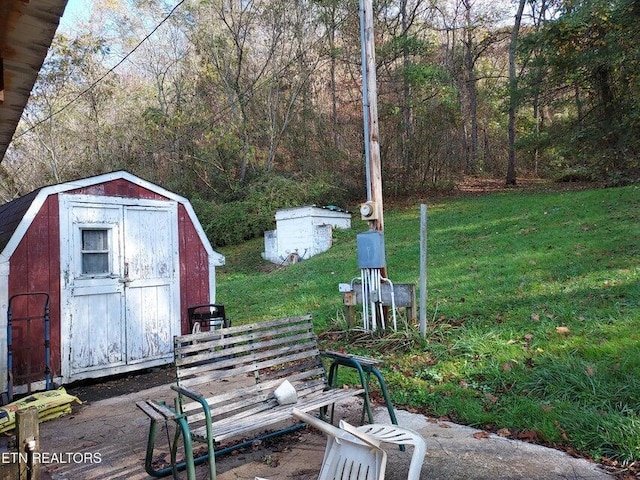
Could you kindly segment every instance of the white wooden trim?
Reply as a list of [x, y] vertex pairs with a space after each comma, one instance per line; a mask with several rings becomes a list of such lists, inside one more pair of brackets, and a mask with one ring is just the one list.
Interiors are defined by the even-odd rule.
[[20, 242], [28, 230], [36, 215], [41, 209], [49, 194], [43, 191], [47, 189], [42, 189], [37, 195], [26, 212], [0, 255], [0, 261], [4, 261], [8, 262], [17, 248]]
[[[8, 261], [2, 261], [0, 264], [0, 308], [2, 309], [0, 313], [0, 372], [4, 372], [6, 374], [0, 375], [0, 392], [6, 392], [8, 388], [8, 380], [6, 372], [8, 367], [7, 362], [8, 349], [7, 340], [7, 324], [8, 320], [6, 314], [8, 307], [8, 285], [10, 265]], [[1, 313], [5, 311], [5, 315]]]
[[218, 252], [214, 251], [195, 213], [191, 204], [186, 199], [183, 204], [207, 252], [209, 256], [210, 264], [214, 266], [225, 266], [225, 257]]
[[69, 329], [68, 314], [73, 293], [68, 285], [71, 274], [65, 271], [66, 260], [70, 254], [70, 244], [73, 233], [70, 218], [70, 214], [71, 196], [60, 195], [59, 200], [59, 224], [60, 246], [59, 256], [60, 270], [60, 306], [59, 310], [60, 320], [60, 374], [64, 382], [70, 377], [70, 343], [69, 335], [65, 334]]
[[[215, 267], [218, 265], [224, 265], [224, 263], [220, 264], [216, 263], [210, 256], [209, 263], [209, 293], [210, 303], [216, 303], [216, 275], [211, 273], [215, 271]], [[224, 256], [223, 259], [224, 262]]]

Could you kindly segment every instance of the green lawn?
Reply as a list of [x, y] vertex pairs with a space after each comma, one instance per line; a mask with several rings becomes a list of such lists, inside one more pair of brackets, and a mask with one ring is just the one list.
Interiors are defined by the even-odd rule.
[[[640, 187], [553, 193], [510, 192], [428, 202], [428, 335], [424, 342], [412, 327], [384, 337], [344, 332], [343, 307], [337, 284], [359, 275], [356, 259], [355, 234], [367, 228], [359, 219], [354, 219], [352, 232], [337, 232], [331, 251], [290, 267], [268, 271], [259, 255], [264, 246], [261, 239], [223, 250], [228, 264], [218, 274], [218, 299], [237, 323], [311, 312], [319, 332], [335, 332], [321, 337], [332, 348], [342, 347], [386, 359], [385, 375], [395, 404], [509, 435], [578, 451], [581, 455], [629, 463], [640, 459]], [[389, 277], [396, 283], [419, 283], [419, 204], [411, 208], [385, 211], [385, 234]]]

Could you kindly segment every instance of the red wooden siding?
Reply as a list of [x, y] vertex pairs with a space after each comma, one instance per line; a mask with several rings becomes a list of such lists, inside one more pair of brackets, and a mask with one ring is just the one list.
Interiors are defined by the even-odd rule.
[[[60, 375], [60, 246], [58, 196], [48, 197], [10, 259], [10, 270], [8, 290], [9, 296], [24, 293], [45, 292], [50, 294], [51, 362], [52, 376]], [[44, 379], [44, 325], [41, 320], [32, 319], [28, 330], [26, 321], [15, 321], [13, 325], [13, 359], [14, 383], [17, 385]], [[12, 315], [14, 319], [34, 316], [43, 316], [43, 297], [18, 298], [12, 305]], [[29, 371], [37, 373], [33, 378], [26, 378]]]
[[187, 313], [187, 307], [210, 303], [209, 290], [209, 271], [208, 256], [195, 228], [184, 207], [181, 203], [178, 210], [179, 248], [180, 261], [181, 307], [181, 324], [182, 334], [190, 333]]
[[104, 196], [122, 197], [136, 199], [163, 200], [168, 200], [167, 198], [133, 183], [125, 179], [117, 179], [111, 181], [72, 190], [66, 193], [73, 194], [78, 194]]

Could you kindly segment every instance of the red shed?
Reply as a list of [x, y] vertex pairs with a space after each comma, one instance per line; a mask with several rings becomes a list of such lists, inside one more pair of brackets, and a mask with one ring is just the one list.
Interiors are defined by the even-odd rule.
[[[52, 378], [58, 384], [86, 378], [94, 378], [166, 364], [172, 362], [173, 336], [188, 331], [187, 306], [215, 303], [215, 267], [224, 265], [224, 257], [213, 250], [188, 200], [126, 172], [117, 172], [41, 188], [0, 207], [0, 304], [6, 313], [10, 297], [21, 293], [46, 292], [50, 295], [50, 345]], [[12, 372], [15, 391], [20, 392], [19, 386], [39, 382], [44, 386], [44, 369], [38, 370], [37, 378], [28, 378], [34, 367], [44, 365], [44, 325], [35, 318], [26, 329], [23, 322], [12, 322]], [[20, 296], [12, 304], [12, 319], [42, 315], [42, 300], [32, 300], [32, 296]], [[0, 372], [7, 372], [7, 317], [0, 314]], [[0, 381], [0, 392], [6, 391], [8, 379], [4, 373]]]

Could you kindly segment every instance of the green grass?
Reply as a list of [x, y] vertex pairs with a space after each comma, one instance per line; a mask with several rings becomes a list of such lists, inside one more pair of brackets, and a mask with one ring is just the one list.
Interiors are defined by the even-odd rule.
[[[569, 448], [598, 460], [607, 458], [626, 463], [640, 460], [640, 187], [556, 193], [500, 193], [479, 197], [443, 200], [429, 203], [428, 276], [428, 334], [425, 342], [412, 329], [387, 336], [324, 335], [330, 347], [340, 346], [386, 359], [384, 373], [395, 404], [478, 427], [510, 430], [514, 436], [536, 437], [539, 442]], [[319, 332], [340, 327], [343, 316], [342, 300], [337, 285], [359, 275], [356, 259], [355, 234], [367, 227], [356, 219], [351, 232], [337, 232], [332, 250], [297, 265], [266, 272], [260, 257], [262, 239], [224, 250], [228, 266], [218, 272], [218, 301], [225, 303], [235, 323], [312, 312]], [[395, 283], [419, 283], [419, 205], [412, 208], [384, 212], [388, 274]]]

